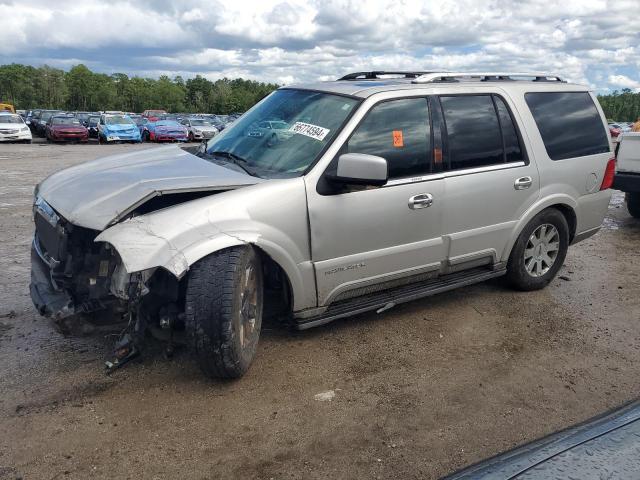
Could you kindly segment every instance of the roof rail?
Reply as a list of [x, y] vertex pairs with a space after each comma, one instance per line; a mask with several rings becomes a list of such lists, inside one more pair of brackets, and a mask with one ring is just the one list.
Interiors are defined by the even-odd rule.
[[446, 72], [442, 73], [438, 72], [433, 72], [421, 75], [414, 79], [411, 83], [426, 83], [449, 82], [472, 81], [481, 81], [485, 82], [492, 81], [511, 81], [524, 80], [538, 82], [566, 82], [560, 76], [543, 73], [530, 73], [508, 72], [480, 72], [462, 73]]
[[368, 72], [358, 72], [350, 73], [338, 79], [338, 81], [357, 80], [370, 80], [379, 79], [385, 75], [394, 75], [409, 79], [415, 79], [432, 73], [434, 72], [420, 71], [370, 71]]

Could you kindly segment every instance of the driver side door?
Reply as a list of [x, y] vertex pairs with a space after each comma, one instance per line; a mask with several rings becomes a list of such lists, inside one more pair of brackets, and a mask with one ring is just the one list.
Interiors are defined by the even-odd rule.
[[307, 185], [312, 260], [315, 267], [319, 306], [360, 295], [367, 292], [438, 275], [445, 257], [445, 248], [441, 234], [442, 214], [443, 179], [434, 171], [433, 158], [434, 144], [429, 112], [429, 100], [423, 96], [382, 101], [373, 106], [345, 143], [330, 166], [329, 171], [337, 165], [337, 158], [343, 153], [361, 153], [384, 157], [388, 162], [389, 179], [383, 187], [366, 187], [350, 186], [326, 190], [315, 185]]

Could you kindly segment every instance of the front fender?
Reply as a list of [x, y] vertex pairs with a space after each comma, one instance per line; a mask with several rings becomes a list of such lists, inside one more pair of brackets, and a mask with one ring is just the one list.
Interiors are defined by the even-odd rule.
[[295, 310], [316, 306], [315, 280], [309, 254], [306, 199], [303, 183], [298, 178], [264, 183], [206, 197], [125, 221], [103, 231], [94, 241], [108, 243], [118, 252], [127, 271], [131, 273], [157, 267], [166, 269], [178, 278], [182, 277], [194, 263], [215, 251], [244, 244], [254, 244], [272, 258], [286, 273], [292, 290]]

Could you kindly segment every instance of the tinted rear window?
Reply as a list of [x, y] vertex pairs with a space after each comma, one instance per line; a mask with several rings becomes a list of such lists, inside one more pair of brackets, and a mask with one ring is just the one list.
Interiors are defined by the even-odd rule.
[[591, 97], [588, 92], [537, 92], [525, 94], [525, 99], [532, 113], [540, 132], [548, 154], [552, 160], [559, 160], [609, 152], [609, 144], [607, 135], [599, 113]]
[[488, 95], [462, 95], [464, 96], [440, 97], [443, 110], [448, 137], [451, 170], [481, 167], [504, 163], [503, 147], [500, 126], [492, 98]]

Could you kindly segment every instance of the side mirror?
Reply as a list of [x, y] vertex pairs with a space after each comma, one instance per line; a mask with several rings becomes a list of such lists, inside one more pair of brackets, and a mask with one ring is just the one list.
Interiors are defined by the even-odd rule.
[[330, 180], [338, 183], [377, 186], [382, 186], [388, 181], [388, 165], [386, 159], [382, 157], [367, 154], [353, 153], [339, 155], [336, 174], [331, 176]]

